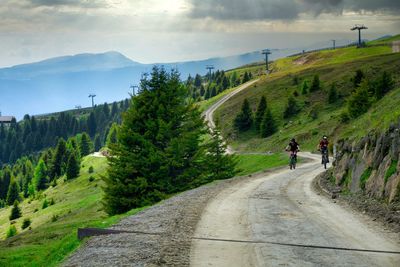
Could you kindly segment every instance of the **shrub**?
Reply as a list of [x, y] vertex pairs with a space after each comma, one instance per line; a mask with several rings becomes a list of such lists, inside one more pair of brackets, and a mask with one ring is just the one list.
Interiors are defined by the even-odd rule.
[[328, 94], [328, 103], [333, 103], [337, 101], [338, 97], [338, 96], [335, 83], [333, 83], [330, 88]]
[[340, 115], [340, 119], [339, 117], [340, 122], [345, 123], [349, 122], [350, 121], [350, 117], [348, 113], [349, 112], [342, 112]]
[[94, 170], [93, 166], [90, 166], [88, 170], [89, 175], [90, 174], [94, 172]]
[[22, 216], [21, 211], [19, 207], [19, 202], [16, 200], [14, 203], [13, 207], [11, 211], [10, 218], [9, 216], [10, 221], [14, 220], [21, 217]]
[[302, 90], [301, 91], [302, 95], [304, 95], [308, 93], [308, 85], [307, 81], [304, 81], [302, 86]]
[[58, 220], [59, 216], [55, 214], [54, 214], [51, 219], [51, 222], [56, 222]]
[[265, 138], [266, 137], [270, 136], [277, 131], [277, 129], [275, 121], [269, 108], [267, 108], [263, 119], [261, 123], [260, 132], [261, 137]]
[[6, 234], [6, 238], [9, 238], [15, 236], [17, 234], [17, 230], [15, 226], [14, 225], [10, 225], [9, 229], [8, 229]]
[[286, 107], [284, 111], [283, 117], [286, 118], [288, 118], [298, 113], [300, 110], [296, 101], [291, 95], [288, 99], [288, 102]]
[[317, 91], [321, 89], [319, 75], [315, 75], [314, 77], [309, 91], [312, 92], [313, 92]]
[[22, 230], [25, 229], [31, 225], [31, 220], [29, 218], [25, 218], [23, 221], [21, 228]]
[[92, 182], [96, 179], [92, 176], [89, 177], [89, 182]]
[[253, 121], [253, 115], [251, 110], [250, 105], [247, 99], [244, 99], [242, 106], [241, 111], [236, 117], [234, 121], [235, 128], [236, 128], [240, 131], [245, 131], [251, 128]]
[[51, 198], [49, 204], [49, 206], [51, 206], [55, 204], [54, 198]]
[[371, 102], [369, 98], [368, 87], [368, 83], [369, 82], [365, 81], [361, 83], [361, 84], [357, 89], [350, 97], [348, 101], [348, 113], [351, 117], [355, 118], [367, 112], [371, 105]]
[[48, 203], [47, 199], [44, 199], [42, 206], [42, 209], [45, 209], [49, 206]]

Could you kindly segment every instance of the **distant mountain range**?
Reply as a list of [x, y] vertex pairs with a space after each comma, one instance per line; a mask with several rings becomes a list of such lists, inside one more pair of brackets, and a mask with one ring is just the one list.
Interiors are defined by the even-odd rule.
[[[111, 102], [124, 99], [129, 96], [127, 92], [131, 92], [130, 85], [139, 83], [143, 73], [150, 72], [153, 65], [162, 65], [167, 69], [176, 68], [180, 71], [182, 79], [186, 79], [189, 74], [194, 75], [198, 73], [203, 75], [207, 73], [206, 65], [214, 65], [215, 69], [227, 70], [251, 63], [263, 61], [263, 55], [258, 51], [233, 56], [194, 61], [170, 63], [143, 64], [130, 59], [120, 53], [114, 51], [98, 54], [82, 54], [52, 58], [47, 60], [0, 69], [0, 111], [5, 115], [12, 115], [20, 119], [26, 114], [40, 114], [59, 111], [73, 108], [78, 105], [84, 107], [91, 104], [88, 94], [96, 94], [95, 103]], [[272, 60], [285, 57], [291, 54], [300, 52], [302, 49], [273, 49], [270, 56]], [[314, 46], [304, 48], [308, 50], [317, 48]], [[319, 43], [317, 47], [322, 47]]]

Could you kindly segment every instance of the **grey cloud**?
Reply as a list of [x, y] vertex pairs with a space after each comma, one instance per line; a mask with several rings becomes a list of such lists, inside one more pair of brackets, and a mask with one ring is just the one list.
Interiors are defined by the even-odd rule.
[[225, 20], [262, 20], [267, 18], [272, 20], [277, 19], [288, 19], [288, 20], [297, 18], [299, 13], [298, 6], [296, 5], [294, 0], [270, 0], [266, 1], [260, 0], [190, 0], [193, 7], [191, 14], [192, 17], [197, 18], [210, 17]]
[[56, 7], [57, 6], [71, 6], [75, 7], [92, 8], [97, 8], [107, 6], [107, 2], [104, 0], [27, 0], [27, 3], [31, 6], [37, 7], [42, 6]]
[[347, 8], [354, 11], [360, 10], [371, 11], [385, 11], [391, 13], [396, 13], [400, 11], [400, 1], [398, 0], [349, 0], [347, 1], [346, 2], [346, 8]]
[[210, 17], [215, 19], [224, 20], [289, 20], [296, 19], [300, 13], [310, 14], [316, 16], [323, 13], [336, 14], [341, 14], [344, 10], [351, 11], [366, 11], [379, 12], [391, 14], [397, 14], [400, 10], [400, 0], [310, 0], [188, 0], [192, 5], [190, 16], [194, 18], [201, 18]]

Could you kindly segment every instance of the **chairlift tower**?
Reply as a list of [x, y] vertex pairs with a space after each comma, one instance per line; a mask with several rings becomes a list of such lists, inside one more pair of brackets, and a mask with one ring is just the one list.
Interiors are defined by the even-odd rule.
[[94, 106], [94, 98], [97, 96], [95, 94], [91, 94], [87, 97], [92, 98], [92, 109]]
[[263, 51], [262, 49], [262, 54], [266, 55], [265, 56], [266, 68], [266, 72], [267, 74], [269, 70], [268, 63], [268, 54], [269, 56], [272, 52], [268, 49], [264, 49]]
[[212, 65], [207, 65], [206, 68], [207, 69], [209, 70], [209, 79], [211, 82], [211, 77], [212, 71], [214, 68], [214, 66]]
[[331, 40], [333, 44], [333, 50], [337, 49], [336, 48], [336, 40], [333, 39]]
[[135, 91], [135, 87], [137, 89], [136, 92], [137, 92], [139, 88], [140, 87], [136, 85], [132, 85], [131, 84], [130, 89], [132, 89], [132, 96], [135, 96], [136, 95]]
[[358, 47], [361, 47], [362, 46], [361, 37], [361, 31], [364, 30], [369, 29], [366, 26], [358, 24], [357, 24], [352, 28], [351, 29], [352, 31], [357, 30], [358, 30]]

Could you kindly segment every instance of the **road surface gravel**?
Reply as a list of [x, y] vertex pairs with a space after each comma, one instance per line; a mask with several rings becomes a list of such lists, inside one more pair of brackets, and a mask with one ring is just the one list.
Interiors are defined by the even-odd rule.
[[[300, 165], [294, 172], [287, 169], [246, 181], [240, 184], [225, 189], [209, 202], [205, 209], [195, 232], [195, 237], [192, 242], [191, 261], [191, 266], [400, 266], [400, 249], [398, 233], [392, 233], [368, 222], [360, 215], [335, 203], [335, 201], [319, 194], [313, 190], [312, 182], [315, 177], [323, 171], [320, 162], [320, 156], [307, 153], [301, 153], [306, 157], [314, 159], [311, 163]], [[340, 248], [363, 250], [397, 251], [399, 254], [394, 254], [345, 250]]]

